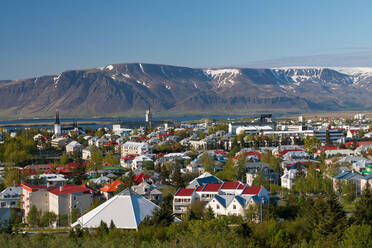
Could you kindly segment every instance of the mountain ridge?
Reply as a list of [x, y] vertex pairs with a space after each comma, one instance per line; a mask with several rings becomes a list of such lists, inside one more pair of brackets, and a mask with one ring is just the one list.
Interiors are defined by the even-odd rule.
[[133, 114], [143, 112], [149, 104], [154, 111], [163, 112], [223, 113], [230, 114], [254, 113], [263, 111], [282, 112], [301, 112], [355, 110], [363, 110], [372, 109], [372, 68], [360, 67], [351, 68], [343, 67], [281, 67], [266, 69], [233, 67], [215, 68], [196, 68], [159, 64], [137, 63], [119, 63], [96, 68], [73, 70], [67, 70], [56, 75], [50, 75], [18, 80], [0, 80], [0, 116], [7, 116], [25, 117], [34, 116], [52, 116], [56, 109], [67, 115], [120, 115]]

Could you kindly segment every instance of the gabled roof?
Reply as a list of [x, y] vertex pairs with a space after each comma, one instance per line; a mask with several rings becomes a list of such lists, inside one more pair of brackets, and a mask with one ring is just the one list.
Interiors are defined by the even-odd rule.
[[118, 180], [116, 180], [109, 184], [105, 184], [100, 190], [106, 192], [115, 192], [117, 189], [119, 185], [125, 185], [124, 183], [117, 179]]
[[136, 176], [134, 180], [134, 182], [139, 183], [143, 182], [145, 180], [143, 179], [150, 178], [149, 176], [141, 172], [141, 173]]
[[176, 192], [175, 196], [192, 196], [192, 195], [195, 190], [196, 189], [181, 188]]
[[86, 228], [96, 228], [100, 226], [101, 221], [105, 222], [108, 226], [112, 220], [117, 228], [128, 229], [137, 229], [139, 224], [143, 221], [144, 218], [148, 216], [152, 216], [154, 209], [158, 209], [159, 207], [147, 199], [142, 196], [137, 194], [128, 188], [113, 197], [87, 213], [81, 217], [74, 223], [73, 222], [72, 227], [79, 225]]
[[222, 185], [223, 184], [216, 184], [213, 183], [209, 184], [205, 185], [205, 186], [202, 191], [203, 192], [217, 192], [221, 189]]
[[82, 192], [90, 193], [93, 191], [85, 185], [79, 185], [67, 184], [49, 191], [52, 193], [56, 195], [70, 194]]
[[234, 198], [234, 196], [232, 195], [216, 195], [215, 198], [221, 205], [225, 208], [231, 203]]
[[224, 183], [221, 188], [223, 190], [234, 190], [238, 188], [238, 187], [241, 183], [238, 181], [234, 182], [224, 182]]
[[212, 184], [221, 183], [221, 180], [214, 176], [207, 176], [209, 177], [197, 178], [196, 179], [197, 183], [200, 185]]
[[245, 188], [242, 193], [242, 195], [255, 195], [259, 194], [259, 193], [261, 190], [262, 186], [249, 186], [245, 187]]

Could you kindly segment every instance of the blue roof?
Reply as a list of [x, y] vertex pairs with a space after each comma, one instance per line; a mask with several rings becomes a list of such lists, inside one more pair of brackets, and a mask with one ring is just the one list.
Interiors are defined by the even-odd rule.
[[367, 180], [372, 179], [372, 174], [367, 174], [369, 175], [364, 175], [364, 179], [366, 179]]
[[197, 178], [196, 180], [199, 185], [203, 185], [213, 183], [220, 183], [221, 181], [217, 178], [213, 176], [207, 176], [209, 177]]
[[343, 172], [334, 177], [336, 179], [342, 179], [347, 175], [353, 172], [348, 171], [344, 171], [346, 172]]
[[216, 195], [215, 198], [222, 206], [226, 208], [229, 203], [233, 200], [234, 196], [232, 195]]

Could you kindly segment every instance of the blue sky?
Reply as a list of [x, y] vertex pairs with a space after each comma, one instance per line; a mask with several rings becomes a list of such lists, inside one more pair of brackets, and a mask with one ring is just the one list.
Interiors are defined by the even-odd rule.
[[372, 1], [313, 0], [309, 1], [293, 0], [212, 0], [189, 0], [185, 1], [171, 0], [135, 0], [131, 1], [121, 0], [23, 0], [0, 0], [0, 79], [13, 79], [57, 73], [69, 69], [78, 69], [102, 66], [113, 63], [134, 62], [158, 63], [198, 67], [244, 66], [261, 61], [269, 61], [283, 58], [341, 54], [358, 54], [371, 56], [372, 46], [371, 16]]

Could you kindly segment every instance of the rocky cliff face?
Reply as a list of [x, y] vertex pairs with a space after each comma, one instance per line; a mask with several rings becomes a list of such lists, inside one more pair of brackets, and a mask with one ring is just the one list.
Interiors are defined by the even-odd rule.
[[210, 69], [197, 69], [165, 65], [147, 64], [117, 64], [93, 69], [67, 71], [57, 75], [13, 81], [0, 81], [0, 114], [11, 116], [39, 116], [52, 115], [58, 108], [63, 114], [78, 115], [104, 115], [143, 112], [149, 104], [155, 111], [194, 112], [227, 113], [225, 114], [255, 112], [264, 110], [281, 112], [300, 111], [367, 109], [372, 109], [372, 68], [286, 68], [264, 69], [234, 68]]

